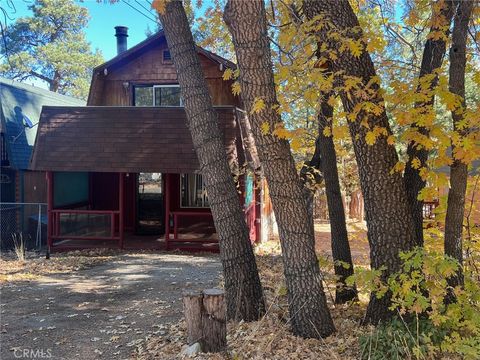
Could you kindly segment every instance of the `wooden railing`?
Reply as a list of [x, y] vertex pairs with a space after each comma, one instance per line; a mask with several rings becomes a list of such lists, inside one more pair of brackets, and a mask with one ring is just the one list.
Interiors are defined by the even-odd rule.
[[[78, 210], [56, 209], [51, 211], [51, 238], [55, 240], [67, 239], [76, 240], [115, 240], [120, 241], [121, 237], [121, 232], [119, 228], [119, 221], [120, 211], [98, 210]], [[96, 215], [102, 216], [110, 219], [110, 223], [108, 227], [98, 227], [95, 230], [95, 225], [91, 223], [90, 217]], [[73, 232], [62, 233], [62, 217], [66, 216], [68, 216], [77, 227]], [[109, 235], [94, 235], [99, 229], [109, 233]], [[79, 230], [85, 230], [86, 235], [79, 235], [74, 233]], [[82, 216], [86, 217], [86, 223], [82, 224]]]
[[[174, 211], [169, 213], [173, 216], [173, 231], [174, 229], [173, 239], [170, 238], [169, 230], [169, 226], [166, 227], [167, 230], [165, 236], [166, 245], [168, 250], [168, 244], [170, 240], [178, 242], [183, 240], [178, 238], [178, 226], [179, 218], [184, 217], [205, 217], [212, 218], [212, 214], [209, 212], [205, 212], [183, 211]], [[215, 241], [210, 240], [202, 240], [198, 239], [200, 240], [195, 240], [196, 243], [211, 243]], [[192, 241], [191, 239], [186, 241]]]

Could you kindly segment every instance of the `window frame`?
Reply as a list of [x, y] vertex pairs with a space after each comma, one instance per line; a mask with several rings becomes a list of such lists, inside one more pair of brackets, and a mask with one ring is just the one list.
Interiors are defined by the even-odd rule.
[[[164, 85], [160, 84], [158, 85], [153, 85], [153, 106], [155, 106], [155, 89], [158, 88], [173, 88], [175, 87], [180, 89], [180, 85], [178, 84], [166, 84]], [[163, 106], [161, 105], [155, 107], [184, 107], [183, 100], [182, 96], [180, 94], [180, 104], [178, 105], [173, 105]]]
[[[179, 204], [181, 209], [210, 209], [208, 195], [206, 192], [206, 187], [205, 182], [203, 178], [203, 175], [198, 173], [181, 173], [180, 176], [179, 182], [180, 187], [179, 196]], [[207, 205], [199, 206], [189, 206], [183, 205], [182, 192], [182, 178], [183, 176], [187, 176], [189, 175], [195, 175], [195, 179], [198, 175], [202, 176], [202, 186], [204, 187], [205, 195], [205, 200], [201, 202], [207, 201]]]
[[[183, 108], [184, 106], [183, 98], [180, 95], [180, 104], [178, 105], [172, 105], [164, 106], [162, 105], [156, 106], [155, 103], [156, 98], [155, 97], [156, 92], [155, 89], [158, 88], [180, 88], [180, 84], [134, 84], [133, 87], [133, 106], [140, 107], [168, 107]], [[137, 88], [151, 88], [152, 90], [152, 105], [146, 105], [142, 106], [136, 105], [136, 94], [135, 92]]]
[[[162, 51], [162, 62], [163, 64], [167, 64], [169, 65], [173, 64], [173, 60], [171, 56], [171, 53], [169, 49], [165, 49], [163, 50]], [[169, 52], [167, 53], [169, 53], [170, 59], [165, 59], [165, 53]]]

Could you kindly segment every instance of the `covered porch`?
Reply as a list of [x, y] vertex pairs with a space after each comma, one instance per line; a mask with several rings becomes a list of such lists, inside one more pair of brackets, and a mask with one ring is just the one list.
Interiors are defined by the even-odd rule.
[[[152, 249], [175, 249], [202, 251], [218, 251], [218, 240], [202, 179], [198, 171], [200, 167], [186, 123], [184, 110], [179, 108], [87, 107], [43, 107], [36, 143], [32, 158], [32, 168], [46, 171], [48, 184], [48, 244], [52, 252], [82, 248], [101, 247]], [[224, 135], [226, 151], [232, 170], [240, 168], [245, 161], [245, 151], [237, 109], [230, 107], [217, 108], [219, 125]], [[255, 204], [253, 180], [247, 181], [240, 175], [240, 200], [244, 203], [247, 222], [251, 228], [252, 241], [256, 240], [257, 231], [260, 227], [260, 212]]]
[[146, 181], [144, 174], [126, 173], [47, 172], [49, 225], [48, 230], [48, 245], [50, 249], [56, 251], [96, 247], [107, 247], [139, 249], [159, 249], [168, 250], [174, 248], [204, 251], [218, 251], [218, 237], [216, 233], [211, 212], [206, 202], [203, 207], [196, 206], [199, 202], [193, 199], [189, 191], [195, 195], [199, 192], [195, 184], [188, 184], [188, 179], [199, 177], [188, 174], [157, 174], [155, 180]]

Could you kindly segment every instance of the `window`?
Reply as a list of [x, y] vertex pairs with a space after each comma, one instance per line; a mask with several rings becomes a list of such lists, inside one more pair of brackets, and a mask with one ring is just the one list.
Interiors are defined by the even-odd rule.
[[163, 63], [166, 64], [172, 64], [173, 62], [171, 56], [171, 54], [169, 50], [163, 50], [163, 54], [162, 52], [163, 58]]
[[179, 85], [152, 85], [148, 86], [134, 86], [134, 106], [176, 106], [178, 107], [183, 106], [183, 101], [181, 97], [180, 89]]
[[181, 207], [186, 207], [207, 208], [209, 207], [208, 196], [207, 198], [206, 188], [201, 174], [181, 174]]

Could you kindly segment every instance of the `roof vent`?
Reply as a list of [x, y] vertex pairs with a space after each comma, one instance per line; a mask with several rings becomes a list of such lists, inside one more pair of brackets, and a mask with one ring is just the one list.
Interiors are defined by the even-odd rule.
[[128, 27], [122, 26], [116, 26], [115, 29], [115, 36], [117, 39], [117, 55], [121, 54], [127, 50]]

